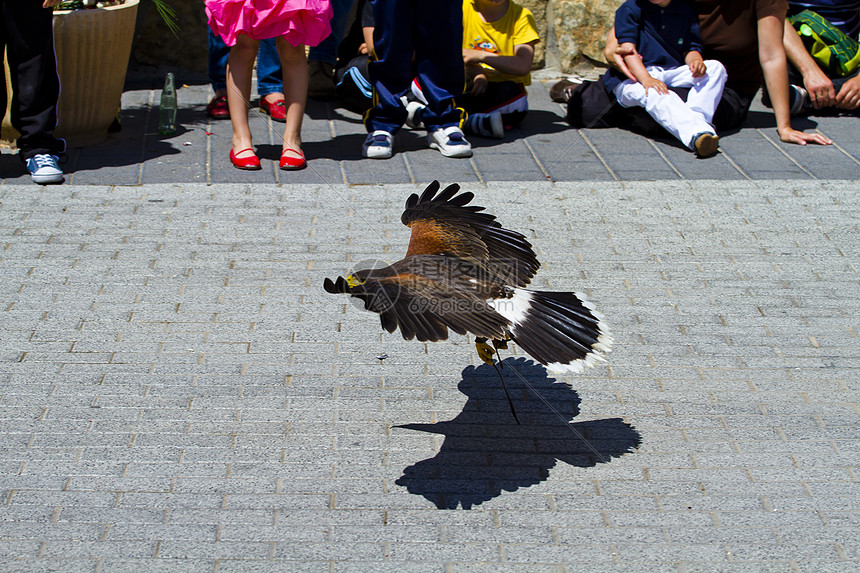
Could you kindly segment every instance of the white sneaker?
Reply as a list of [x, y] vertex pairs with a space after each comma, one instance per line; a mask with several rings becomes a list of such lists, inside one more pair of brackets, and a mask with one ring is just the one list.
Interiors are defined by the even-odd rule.
[[423, 122], [423, 111], [426, 106], [420, 102], [412, 100], [414, 101], [407, 101], [405, 106], [407, 113], [406, 125], [412, 129], [417, 129], [421, 127]]
[[504, 139], [504, 128], [501, 113], [496, 111], [488, 114], [480, 113], [470, 114], [465, 122], [464, 127], [469, 133], [489, 138]]
[[384, 159], [391, 158], [393, 154], [392, 134], [383, 130], [377, 130], [368, 134], [363, 144], [362, 151], [362, 156], [366, 158], [379, 159]]
[[472, 151], [470, 143], [466, 140], [462, 131], [458, 126], [447, 126], [449, 127], [439, 128], [427, 135], [429, 146], [434, 149], [438, 149], [444, 157], [461, 158], [472, 157]]
[[36, 183], [41, 184], [47, 184], [62, 183], [64, 180], [64, 175], [57, 163], [58, 157], [48, 154], [38, 154], [26, 160], [26, 166], [31, 175], [32, 180]]

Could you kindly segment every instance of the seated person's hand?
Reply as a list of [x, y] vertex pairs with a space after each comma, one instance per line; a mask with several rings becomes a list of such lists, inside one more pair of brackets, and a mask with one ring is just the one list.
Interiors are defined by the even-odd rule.
[[472, 80], [473, 84], [469, 94], [473, 96], [478, 96], [486, 92], [488, 85], [488, 79], [486, 75], [482, 74], [476, 74]]
[[663, 95], [667, 94], [669, 90], [664, 82], [655, 79], [649, 76], [650, 77], [643, 82], [646, 92], [650, 89], [655, 89], [657, 93]]
[[479, 50], [465, 48], [462, 50], [463, 56], [464, 64], [469, 65], [479, 64], [483, 62], [484, 56], [487, 52]]
[[357, 52], [361, 55], [365, 55], [369, 53], [369, 51], [366, 43], [362, 42], [359, 47]]
[[686, 59], [689, 68], [694, 78], [698, 78], [706, 74], [707, 69], [700, 53], [695, 51], [690, 51]]
[[832, 144], [832, 141], [820, 133], [807, 133], [789, 128], [778, 128], [778, 131], [781, 141], [788, 143], [792, 143], [801, 145], [805, 145], [808, 143], [812, 143], [822, 145], [828, 145]]
[[804, 77], [804, 85], [809, 95], [811, 104], [817, 109], [828, 107], [836, 106], [836, 93], [832, 82], [816, 65], [813, 72]]
[[856, 109], [860, 108], [860, 76], [855, 76], [845, 82], [838, 93], [835, 98], [835, 104], [838, 108], [847, 109]]

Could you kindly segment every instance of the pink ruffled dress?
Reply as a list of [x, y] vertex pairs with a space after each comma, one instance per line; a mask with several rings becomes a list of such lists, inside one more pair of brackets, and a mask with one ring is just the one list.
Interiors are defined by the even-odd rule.
[[330, 23], [332, 12], [330, 0], [205, 0], [205, 10], [210, 28], [229, 46], [236, 45], [238, 34], [245, 34], [253, 39], [260, 40], [284, 36], [291, 45], [296, 46], [300, 44], [316, 46], [331, 33]]

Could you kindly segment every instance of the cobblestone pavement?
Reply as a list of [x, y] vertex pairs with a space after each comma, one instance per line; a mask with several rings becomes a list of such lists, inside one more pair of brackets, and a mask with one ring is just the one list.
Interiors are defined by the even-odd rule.
[[[856, 571], [860, 566], [859, 254], [856, 120], [816, 119], [839, 148], [788, 147], [773, 141], [772, 128], [750, 128], [724, 138], [723, 156], [703, 162], [666, 142], [653, 143], [623, 131], [564, 131], [537, 133], [477, 151], [473, 160], [444, 160], [409, 132], [397, 141], [401, 151], [389, 162], [358, 161], [359, 125], [342, 119], [309, 119], [306, 139], [312, 167], [300, 173], [237, 173], [226, 166], [225, 123], [196, 127], [168, 142], [149, 136], [130, 142], [134, 122], [152, 126], [149, 110], [103, 145], [73, 154], [69, 185], [42, 188], [14, 175], [0, 183], [0, 565], [3, 571], [353, 572]], [[503, 371], [524, 425], [514, 424], [495, 372], [479, 364], [469, 339], [423, 344], [383, 332], [377, 317], [321, 290], [322, 281], [368, 260], [396, 261], [405, 250], [409, 231], [398, 222], [405, 198], [433, 178], [462, 184], [506, 226], [527, 234], [544, 264], [533, 283], [538, 289], [583, 291], [606, 317], [616, 342], [607, 362], [580, 375], [556, 379], [513, 348]], [[324, 128], [334, 135], [338, 158], [325, 158]]]
[[524, 424], [514, 425], [494, 372], [476, 363], [471, 342], [457, 335], [447, 343], [423, 344], [382, 333], [376, 317], [322, 291], [321, 282], [365, 259], [399, 259], [409, 235], [398, 219], [405, 196], [418, 186], [193, 185], [2, 187], [2, 341], [1, 345], [2, 569], [90, 571], [399, 571], [856, 570], [858, 563], [858, 274], [857, 182], [467, 183], [501, 220], [531, 237], [544, 264], [534, 283], [540, 288], [583, 290], [612, 323], [615, 345], [607, 364], [559, 381], [514, 351], [504, 367]]

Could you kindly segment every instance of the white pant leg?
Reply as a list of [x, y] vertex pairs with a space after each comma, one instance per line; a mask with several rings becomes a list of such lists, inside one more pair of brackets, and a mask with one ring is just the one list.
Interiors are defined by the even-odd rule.
[[708, 124], [712, 122], [714, 113], [720, 101], [727, 78], [727, 74], [723, 65], [718, 60], [708, 60], [704, 61], [706, 68], [706, 74], [695, 79], [687, 65], [669, 70], [664, 70], [664, 76], [662, 80], [669, 86], [682, 87], [691, 87], [686, 102], [688, 107], [695, 112], [700, 113]]
[[[666, 94], [659, 94], [653, 89], [646, 91], [642, 84], [626, 79], [613, 90], [617, 100], [624, 107], [642, 107], [663, 127], [684, 145], [693, 149], [693, 136], [702, 133], [716, 134], [714, 130], [704, 118], [701, 113], [692, 111], [678, 95], [671, 91]], [[664, 70], [658, 67], [648, 67], [648, 72], [654, 78], [664, 82]]]

